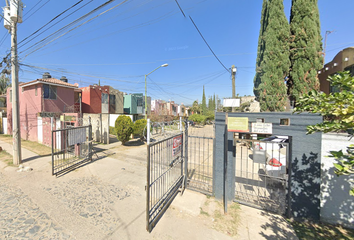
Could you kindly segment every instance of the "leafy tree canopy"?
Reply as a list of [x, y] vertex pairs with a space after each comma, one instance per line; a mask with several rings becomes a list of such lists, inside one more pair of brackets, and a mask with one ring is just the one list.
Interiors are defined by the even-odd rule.
[[[314, 125], [307, 126], [307, 134], [311, 134], [315, 132], [348, 132], [350, 137], [354, 137], [354, 78], [347, 72], [342, 72], [328, 78], [332, 85], [335, 86], [341, 91], [328, 94], [316, 92], [314, 89], [300, 98], [294, 111], [297, 112], [304, 112], [304, 111], [321, 114], [324, 118], [324, 122]], [[347, 147], [346, 154], [341, 151], [331, 151], [330, 157], [334, 157], [338, 162], [333, 165], [336, 169], [335, 173], [338, 175], [354, 175], [354, 145]], [[354, 196], [354, 188], [350, 190], [350, 194]]]

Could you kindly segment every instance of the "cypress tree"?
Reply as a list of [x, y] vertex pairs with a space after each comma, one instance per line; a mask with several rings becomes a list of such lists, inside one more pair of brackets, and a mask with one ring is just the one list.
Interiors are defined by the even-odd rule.
[[290, 19], [290, 28], [291, 34], [290, 51], [291, 71], [290, 69], [289, 79], [287, 83], [288, 87], [288, 93], [292, 101], [295, 101], [302, 95], [307, 93], [312, 90], [319, 90], [319, 83], [317, 71], [322, 68], [322, 63], [323, 59], [322, 52], [322, 38], [320, 32], [320, 26], [318, 4], [318, 0], [292, 0], [291, 14]]
[[287, 102], [287, 87], [285, 83], [285, 79], [288, 75], [290, 65], [289, 54], [289, 38], [290, 32], [289, 25], [284, 12], [283, 0], [264, 0], [262, 11], [257, 60], [256, 67], [256, 75], [254, 81], [254, 92], [257, 98], [260, 103], [261, 111], [284, 111], [284, 108]]
[[208, 103], [208, 111], [212, 111], [212, 106], [213, 108], [212, 104], [213, 106], [212, 101], [212, 97], [209, 96], [208, 100], [209, 98]]
[[214, 92], [213, 101], [213, 107], [212, 111], [215, 111], [216, 107], [216, 101], [215, 94]]
[[205, 90], [203, 85], [203, 89], [202, 104], [202, 108], [201, 106], [202, 110], [202, 114], [205, 115], [206, 115], [207, 111], [206, 99], [205, 94]]
[[267, 25], [267, 8], [268, 0], [263, 0], [263, 2], [261, 14], [261, 18], [260, 25], [261, 23], [260, 29], [258, 43], [257, 55], [256, 64], [256, 74], [254, 80], [254, 93], [257, 99], [259, 98], [259, 93], [258, 88], [261, 82], [262, 71], [261, 70], [261, 64], [263, 61], [263, 57], [265, 44], [264, 39], [265, 28]]

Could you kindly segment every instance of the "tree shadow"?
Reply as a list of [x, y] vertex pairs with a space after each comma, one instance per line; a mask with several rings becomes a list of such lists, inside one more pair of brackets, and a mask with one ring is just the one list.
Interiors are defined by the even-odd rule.
[[265, 238], [265, 239], [272, 240], [287, 240], [298, 239], [295, 233], [292, 228], [291, 224], [287, 222], [285, 218], [279, 215], [272, 214], [264, 211], [263, 212], [262, 210], [261, 215], [268, 218], [269, 220], [264, 224], [260, 227], [263, 229], [259, 234]]
[[123, 146], [129, 146], [127, 147], [136, 146], [140, 146], [145, 144], [144, 141], [142, 141], [139, 139], [135, 140], [130, 140], [130, 141], [125, 143]]
[[297, 158], [294, 159], [291, 165], [292, 166], [291, 171], [290, 191], [291, 199], [290, 206], [292, 214], [292, 218], [293, 217], [300, 220], [304, 218], [313, 220], [318, 221], [320, 214], [320, 200], [321, 168], [320, 161], [318, 158], [318, 153], [310, 152], [310, 155], [303, 154], [301, 161]]
[[342, 225], [342, 226], [354, 229], [354, 197], [349, 195], [349, 190], [354, 186], [351, 186], [350, 181], [354, 181], [354, 176], [338, 176], [334, 173], [335, 167], [334, 169], [333, 163], [337, 162], [334, 158], [325, 157], [323, 160], [322, 174], [321, 195], [321, 220], [329, 223]]

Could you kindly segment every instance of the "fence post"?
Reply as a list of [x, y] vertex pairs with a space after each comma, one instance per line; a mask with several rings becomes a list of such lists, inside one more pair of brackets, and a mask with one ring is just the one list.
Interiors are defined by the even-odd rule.
[[184, 140], [184, 171], [185, 177], [184, 186], [185, 190], [187, 188], [188, 174], [188, 125], [186, 121], [185, 122]]
[[150, 119], [147, 119], [147, 145], [151, 144], [150, 143]]
[[89, 158], [92, 162], [92, 149], [93, 151], [92, 144], [92, 128], [91, 121], [91, 117], [89, 117], [89, 128], [88, 130], [89, 134], [88, 132], [89, 147]]
[[183, 131], [182, 118], [183, 117], [180, 117], [179, 122], [179, 130], [182, 132]]

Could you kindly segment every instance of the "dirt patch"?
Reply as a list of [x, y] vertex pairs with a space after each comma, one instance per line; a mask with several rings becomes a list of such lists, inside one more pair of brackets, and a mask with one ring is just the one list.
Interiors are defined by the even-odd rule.
[[240, 208], [238, 203], [233, 203], [228, 206], [228, 210], [226, 214], [224, 214], [224, 210], [222, 202], [217, 201], [213, 198], [208, 198], [207, 200], [201, 208], [199, 217], [205, 222], [207, 226], [215, 230], [233, 237], [237, 236], [237, 230], [239, 219], [239, 212]]

